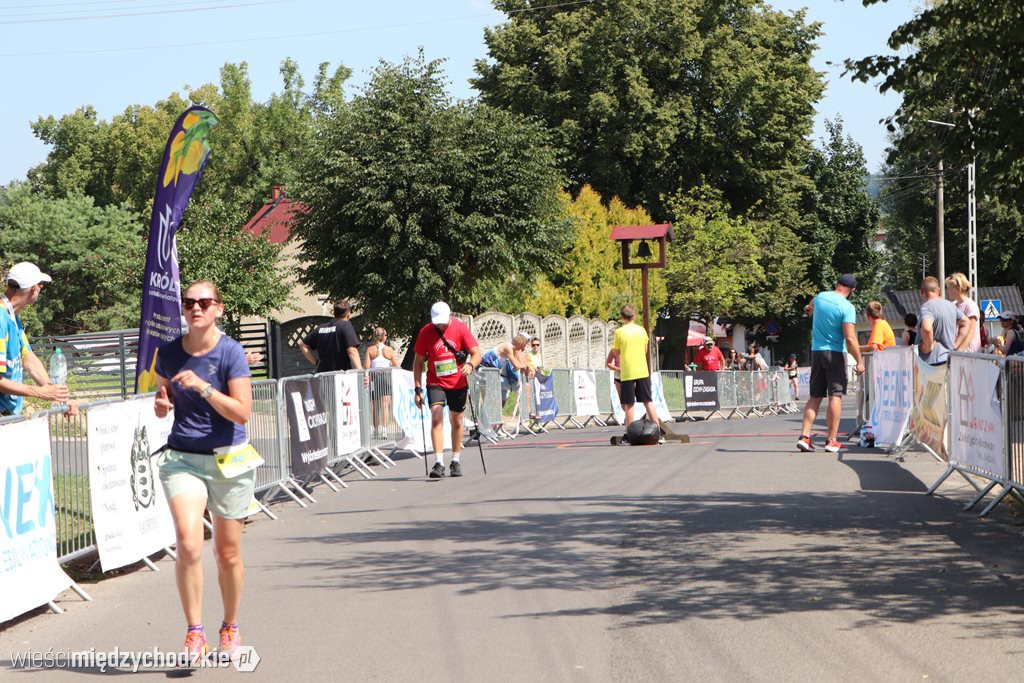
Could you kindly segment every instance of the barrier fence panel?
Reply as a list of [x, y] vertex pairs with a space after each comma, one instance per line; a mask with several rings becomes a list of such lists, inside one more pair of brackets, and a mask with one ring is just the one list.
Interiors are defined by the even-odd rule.
[[990, 480], [964, 509], [969, 510], [979, 502], [998, 484], [1004, 489], [980, 514], [985, 517], [1012, 489], [1007, 481], [1009, 473], [1005, 435], [1006, 425], [1003, 409], [1005, 402], [1003, 391], [1006, 384], [1003, 359], [986, 354], [968, 354], [955, 352], [950, 354], [947, 384], [947, 404], [949, 408], [946, 449], [949, 467]]
[[[736, 392], [736, 410], [741, 413], [747, 416], [753, 412], [754, 405], [753, 398], [753, 391], [752, 372], [748, 371], [734, 371]], [[746, 410], [746, 413], [741, 412]]]
[[265, 463], [255, 470], [255, 491], [258, 493], [269, 490], [282, 483], [287, 476], [282, 466], [279, 435], [281, 414], [280, 410], [279, 383], [275, 380], [257, 380], [252, 382], [252, 410], [250, 419], [246, 426], [247, 435], [251, 444], [262, 456]]
[[553, 382], [554, 396], [558, 404], [558, 411], [555, 416], [557, 418], [565, 418], [560, 426], [564, 428], [576, 413], [572, 377], [572, 370], [563, 368], [558, 368], [551, 371]]
[[589, 321], [581, 316], [574, 316], [568, 320], [568, 366], [572, 368], [588, 368], [590, 361], [590, 336]]
[[[469, 398], [473, 412], [468, 407], [463, 416], [467, 437], [471, 434], [471, 424], [478, 429], [482, 437], [494, 443], [498, 442], [499, 432], [505, 435], [503, 411], [504, 400], [500, 370], [496, 368], [479, 368], [472, 376], [469, 386]], [[473, 425], [472, 416], [477, 417], [477, 423]]]
[[686, 413], [687, 407], [685, 395], [684, 372], [675, 370], [662, 370], [660, 373], [662, 380], [663, 392], [668, 409], [673, 412]]
[[598, 404], [602, 419], [606, 423], [622, 424], [623, 414], [614, 383], [614, 373], [610, 370], [595, 370]]
[[1012, 356], [1006, 359], [1003, 384], [1006, 431], [1006, 445], [1008, 456], [1008, 466], [1010, 478], [1019, 487], [1024, 486], [1024, 357]]
[[718, 374], [718, 388], [720, 409], [726, 417], [728, 419], [735, 415], [740, 415], [740, 417], [745, 417], [739, 412], [738, 395], [738, 375], [742, 373], [735, 371], [723, 371]]

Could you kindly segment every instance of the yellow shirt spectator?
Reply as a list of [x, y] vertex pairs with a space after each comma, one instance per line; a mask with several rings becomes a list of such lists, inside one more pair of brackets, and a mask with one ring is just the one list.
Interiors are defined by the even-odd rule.
[[647, 357], [649, 339], [646, 330], [634, 322], [630, 322], [616, 329], [614, 334], [613, 349], [619, 351], [619, 359], [621, 374], [621, 380], [626, 381], [642, 378], [649, 376]]

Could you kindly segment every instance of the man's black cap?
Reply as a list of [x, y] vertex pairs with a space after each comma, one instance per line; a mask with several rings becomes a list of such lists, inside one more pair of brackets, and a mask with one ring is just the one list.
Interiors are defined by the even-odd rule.
[[851, 289], [856, 289], [857, 285], [857, 281], [854, 275], [848, 273], [841, 275], [838, 279], [837, 284], [845, 286]]

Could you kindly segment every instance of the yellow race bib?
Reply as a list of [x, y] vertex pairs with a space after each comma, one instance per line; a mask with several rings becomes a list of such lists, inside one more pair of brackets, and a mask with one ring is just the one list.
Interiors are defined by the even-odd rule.
[[255, 469], [264, 463], [263, 458], [250, 443], [246, 443], [230, 447], [226, 452], [215, 455], [217, 466], [224, 478], [233, 478]]

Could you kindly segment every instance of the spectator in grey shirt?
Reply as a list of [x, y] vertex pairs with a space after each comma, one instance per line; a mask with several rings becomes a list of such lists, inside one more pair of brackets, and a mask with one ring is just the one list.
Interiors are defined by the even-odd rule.
[[968, 321], [953, 303], [943, 298], [938, 280], [930, 276], [923, 279], [920, 292], [923, 303], [919, 314], [918, 337], [919, 355], [923, 361], [932, 365], [940, 365], [946, 363], [950, 351], [966, 339], [968, 332]]

